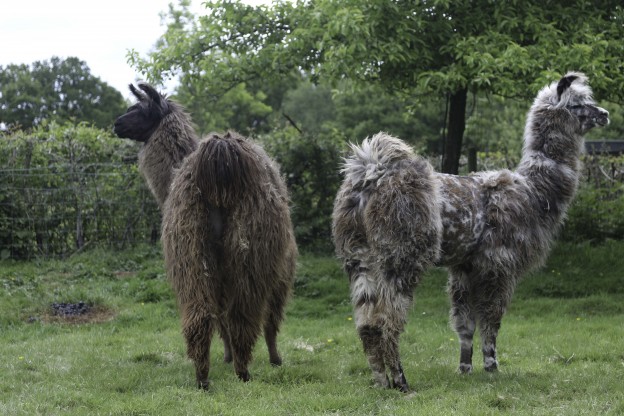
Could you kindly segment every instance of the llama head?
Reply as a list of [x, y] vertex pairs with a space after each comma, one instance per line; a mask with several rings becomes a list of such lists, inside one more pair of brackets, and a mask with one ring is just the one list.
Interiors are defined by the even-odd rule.
[[156, 129], [163, 118], [172, 111], [171, 103], [151, 86], [145, 83], [139, 83], [137, 88], [131, 84], [129, 86], [130, 90], [138, 101], [127, 110], [125, 114], [117, 118], [114, 125], [114, 133], [121, 138], [126, 138], [145, 143]]
[[543, 88], [539, 93], [533, 105], [533, 110], [540, 109], [540, 110], [559, 109], [565, 108], [577, 121], [576, 127], [577, 133], [583, 135], [592, 128], [598, 126], [606, 126], [609, 122], [609, 114], [607, 110], [597, 106], [592, 97], [592, 91], [588, 84], [588, 79], [584, 74], [577, 72], [569, 72], [558, 81], [551, 84]]

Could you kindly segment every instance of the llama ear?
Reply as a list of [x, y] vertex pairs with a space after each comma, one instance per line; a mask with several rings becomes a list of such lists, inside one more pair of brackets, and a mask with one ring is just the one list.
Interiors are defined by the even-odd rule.
[[146, 83], [139, 83], [139, 88], [145, 92], [147, 96], [153, 100], [156, 104], [160, 104], [161, 102], [162, 96], [150, 85]]
[[578, 78], [578, 76], [574, 75], [570, 75], [568, 76], [562, 77], [557, 86], [557, 96], [558, 100], [560, 100], [562, 95], [565, 91], [567, 89], [571, 86], [572, 82]]
[[143, 94], [138, 90], [136, 88], [133, 84], [129, 84], [129, 88], [132, 94], [140, 101], [144, 100], [145, 98], [144, 94]]

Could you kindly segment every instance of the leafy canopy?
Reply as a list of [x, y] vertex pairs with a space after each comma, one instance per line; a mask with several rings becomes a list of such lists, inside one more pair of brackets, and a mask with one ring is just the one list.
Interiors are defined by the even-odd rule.
[[624, 52], [624, 8], [619, 0], [585, 1], [516, 0], [504, 1], [480, 0], [395, 1], [379, 0], [329, 0], [300, 1], [279, 1], [270, 6], [250, 6], [237, 1], [205, 2], [207, 15], [195, 17], [189, 12], [186, 1], [181, 1], [179, 10], [171, 7], [167, 31], [146, 60], [134, 52], [129, 53], [129, 61], [155, 81], [181, 73], [202, 80], [211, 93], [217, 94], [240, 82], [252, 79], [278, 77], [297, 69], [311, 73], [313, 80], [324, 79], [336, 81], [346, 78], [367, 83], [379, 83], [389, 90], [409, 91], [413, 94], [452, 93], [465, 89], [511, 96], [532, 97], [537, 89], [569, 69], [585, 71], [590, 75], [594, 89], [601, 98], [624, 102], [624, 64], [621, 59]]

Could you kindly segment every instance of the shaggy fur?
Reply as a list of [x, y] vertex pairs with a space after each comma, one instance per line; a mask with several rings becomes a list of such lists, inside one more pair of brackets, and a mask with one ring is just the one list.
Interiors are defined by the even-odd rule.
[[579, 73], [569, 73], [565, 77], [541, 90], [529, 112], [524, 137], [523, 157], [515, 172], [507, 170], [482, 172], [467, 177], [434, 173], [430, 165], [400, 140], [381, 133], [356, 146], [344, 166], [345, 178], [335, 202], [333, 217], [333, 234], [337, 251], [350, 278], [356, 325], [375, 380], [379, 385], [390, 386], [386, 373], [387, 366], [394, 386], [404, 391], [409, 390], [400, 366], [398, 345], [413, 291], [425, 269], [432, 264], [447, 266], [449, 271], [448, 291], [451, 299], [451, 321], [460, 339], [460, 372], [472, 371], [472, 339], [477, 326], [480, 332], [485, 370], [497, 370], [496, 341], [502, 318], [521, 276], [543, 263], [577, 188], [584, 133], [595, 126], [608, 124], [608, 112], [594, 105], [586, 77]]
[[[289, 211], [289, 201], [286, 187], [277, 167], [260, 146], [234, 132], [222, 136], [214, 134], [197, 143], [188, 117], [179, 106], [161, 96], [148, 85], [139, 85], [146, 95], [138, 95], [139, 103], [117, 121], [115, 128], [117, 133], [135, 130], [140, 133], [130, 137], [144, 142], [141, 170], [163, 208], [162, 238], [167, 274], [177, 296], [189, 356], [195, 363], [198, 387], [206, 389], [208, 385], [210, 343], [216, 329], [224, 341], [226, 362], [233, 361], [238, 378], [246, 381], [250, 378], [248, 370], [254, 344], [263, 330], [272, 365], [280, 365], [282, 361], [277, 350], [276, 338], [284, 313], [284, 307], [293, 285], [297, 252]], [[150, 121], [161, 117], [160, 121], [140, 128], [141, 118], [131, 113], [140, 111], [142, 119]], [[138, 119], [138, 124], [128, 125], [129, 121]]]

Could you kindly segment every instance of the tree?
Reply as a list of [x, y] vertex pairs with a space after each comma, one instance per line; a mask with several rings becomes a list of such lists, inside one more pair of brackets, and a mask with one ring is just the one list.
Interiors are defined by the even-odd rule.
[[191, 74], [182, 74], [174, 98], [184, 106], [190, 112], [200, 134], [231, 129], [247, 135], [255, 135], [270, 131], [270, 116], [281, 107], [284, 96], [288, 90], [295, 87], [300, 76], [288, 76], [280, 80], [252, 80], [231, 85], [227, 90], [220, 90], [214, 93], [212, 87], [207, 79], [195, 77]]
[[275, 2], [272, 7], [244, 5], [239, 1], [206, 2], [208, 15], [194, 18], [182, 0], [180, 9], [170, 8], [168, 30], [147, 60], [132, 52], [129, 60], [152, 79], [171, 76], [179, 72], [207, 80], [214, 92], [251, 79], [274, 79], [297, 69], [310, 73], [313, 80], [322, 79], [337, 82], [345, 78], [368, 84], [378, 84], [388, 91], [397, 91], [417, 97], [434, 95], [445, 97], [448, 103], [448, 116], [442, 168], [444, 172], [457, 172], [465, 124], [467, 92], [525, 97], [534, 95], [539, 88], [572, 68], [589, 73], [595, 91], [600, 98], [624, 102], [624, 64], [620, 58], [624, 52], [624, 10], [620, 0], [585, 1], [526, 0], [495, 1], [487, 0], [414, 0], [401, 2], [382, 0], [301, 0], [294, 2]]
[[40, 125], [43, 120], [58, 121], [62, 122], [72, 119], [77, 122], [85, 121], [101, 128], [110, 127], [117, 116], [125, 111], [126, 105], [122, 95], [115, 89], [91, 74], [88, 65], [74, 56], [64, 59], [54, 57], [49, 61], [37, 61], [30, 65], [23, 64], [19, 65], [11, 64], [0, 68], [0, 123], [28, 128]]

